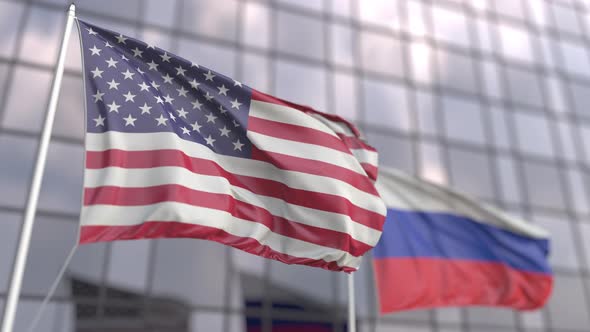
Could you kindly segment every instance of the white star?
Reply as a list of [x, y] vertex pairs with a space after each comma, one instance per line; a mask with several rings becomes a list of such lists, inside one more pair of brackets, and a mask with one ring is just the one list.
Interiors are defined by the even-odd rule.
[[242, 83], [236, 80], [234, 80], [234, 86], [237, 86], [242, 87]]
[[94, 102], [97, 103], [99, 101], [103, 101], [103, 98], [102, 98], [105, 94], [106, 93], [101, 93], [98, 89], [96, 93], [97, 94], [92, 95], [94, 98]]
[[201, 84], [195, 80], [197, 79], [194, 79], [188, 83], [190, 84], [192, 88], [197, 89], [199, 88], [197, 87]]
[[163, 116], [161, 113], [159, 118], [155, 118], [155, 119], [158, 123], [157, 122], [157, 126], [164, 125], [164, 126], [168, 123], [166, 122], [170, 119], [163, 117]]
[[208, 100], [206, 101], [211, 101], [212, 98], [213, 100], [213, 96], [208, 93], [210, 92], [206, 92], [206, 95], [204, 97]]
[[235, 127], [240, 127], [240, 124], [235, 120], [232, 121], [232, 122], [234, 126]]
[[89, 35], [97, 35], [97, 33], [91, 28], [86, 28], [86, 31], [87, 29]]
[[116, 38], [118, 43], [121, 43], [126, 44], [126, 40], [129, 38], [124, 37], [121, 33], [120, 35], [115, 37]]
[[159, 84], [158, 84], [154, 81], [153, 81], [150, 83], [153, 88], [157, 90], [160, 86]]
[[151, 87], [144, 82], [143, 82], [140, 84], [137, 85], [139, 86], [141, 90], [139, 91], [149, 91], [149, 87]]
[[219, 90], [219, 95], [223, 95], [227, 96], [227, 91], [229, 91], [229, 89], [228, 89], [223, 85], [219, 87], [216, 88]]
[[156, 102], [159, 104], [163, 104], [164, 102], [160, 96], [155, 96]]
[[113, 79], [109, 82], [106, 83], [109, 85], [109, 90], [112, 89], [118, 90], [118, 85], [120, 85], [120, 83], [118, 83]]
[[112, 46], [108, 41], [106, 42], [105, 43], [105, 47], [112, 48], [113, 48], [113, 44]]
[[214, 76], [215, 77], [214, 73], [213, 75], [209, 69], [208, 73], [204, 73], [204, 74], [206, 78], [206, 80], [213, 81]]
[[129, 59], [123, 54], [122, 53], [121, 57], [123, 60], [128, 61]]
[[194, 100], [196, 101], [190, 103], [193, 105], [193, 109], [197, 109], [201, 110], [201, 106], [204, 105], [197, 100]]
[[210, 123], [215, 123], [215, 120], [218, 118], [212, 114], [210, 114], [205, 116], [207, 119], [207, 123], [212, 122]]
[[121, 73], [124, 75], [124, 80], [129, 79], [133, 80], [133, 75], [134, 77], [135, 73], [129, 71], [129, 69], [128, 69], [124, 72]]
[[193, 62], [191, 62], [191, 68], [194, 67], [199, 68], [199, 65], [197, 63]]
[[127, 94], [123, 95], [125, 97], [125, 101], [127, 102], [129, 101], [134, 102], [134, 97], [135, 99], [136, 95], [131, 94], [130, 90]]
[[195, 121], [194, 124], [191, 124], [192, 130], [195, 131], [200, 132], [200, 128], [203, 126], [199, 125], [197, 121]]
[[155, 49], [154, 45], [150, 44], [152, 43], [147, 43], [147, 44], [146, 48], [149, 49]]
[[173, 97], [172, 99], [168, 93], [165, 97], [164, 95], [164, 98], [165, 102], [172, 104], [172, 102], [174, 99]]
[[120, 105], [116, 104], [116, 103], [114, 100], [111, 104], [107, 104], [108, 108], [109, 108], [109, 112], [114, 112], [118, 113], [118, 109], [120, 108]]
[[118, 61], [114, 60], [111, 56], [109, 60], [105, 60], [107, 63], [109, 68], [112, 67], [116, 68], [116, 63], [117, 65]]
[[163, 62], [170, 62], [171, 57], [166, 53], [168, 52], [166, 52], [162, 55], [159, 56], [161, 57]]
[[94, 119], [92, 119], [96, 122], [95, 127], [104, 126], [104, 122], [106, 118], [102, 117], [99, 113], [99, 117]]
[[149, 65], [149, 70], [152, 70], [157, 71], [158, 64], [156, 63], [152, 60], [150, 63], [147, 63], [148, 67]]
[[100, 77], [102, 78], [102, 74], [104, 71], [98, 69], [100, 68], [96, 67], [95, 70], [91, 71], [92, 75], [93, 73], [93, 78]]
[[171, 119], [175, 122], [176, 120], [176, 118], [173, 113], [168, 113]]
[[238, 103], [237, 97], [234, 101], [230, 101], [232, 110], [234, 108], [235, 108], [239, 110], [239, 107], [243, 104], [239, 102]]
[[183, 133], [183, 134], [190, 135], [190, 130], [185, 127], [182, 127], [181, 129]]
[[145, 72], [143, 71], [138, 67], [137, 70], [139, 73], [143, 75]]
[[211, 137], [211, 135], [209, 135], [206, 139], [205, 137], [206, 143], [207, 144], [213, 146], [213, 144], [216, 140]]
[[185, 74], [185, 72], [186, 70], [182, 68], [183, 67], [179, 65], [179, 66], [175, 68], [177, 72], [177, 76], [180, 75], [184, 76]]
[[164, 83], [167, 83], [172, 84], [173, 82], [173, 77], [169, 76], [166, 72], [166, 75], [161, 77], [164, 79]]
[[147, 105], [148, 104], [144, 102], [144, 105], [139, 107], [142, 111], [141, 114], [150, 114], [150, 111], [152, 107]]
[[90, 55], [96, 55], [100, 56], [100, 52], [103, 50], [97, 48], [95, 44], [93, 47], [94, 48], [89, 48], [89, 50], [93, 53]]
[[178, 112], [178, 116], [186, 119], [186, 114], [188, 114], [188, 112], [183, 109], [185, 108], [180, 108], [182, 109], [176, 110]]
[[181, 96], [187, 97], [187, 94], [188, 90], [185, 90], [183, 86], [182, 85], [180, 89], [176, 89], [179, 94], [179, 98]]
[[226, 126], [222, 127], [224, 128], [219, 129], [221, 132], [220, 136], [224, 136], [229, 137], [230, 130], [226, 128]]
[[134, 122], [138, 119], [137, 118], [133, 118], [130, 113], [127, 118], [123, 118], [125, 121], [125, 126], [130, 126], [128, 125], [135, 126]]
[[134, 57], [142, 57], [142, 55], [143, 51], [139, 50], [139, 48], [137, 47], [131, 51], [134, 53]]
[[220, 105], [219, 108], [221, 114], [225, 114], [227, 111], [227, 110], [223, 108], [224, 107]]
[[234, 151], [237, 150], [242, 151], [242, 147], [245, 145], [239, 141], [239, 138], [236, 142], [232, 142], [232, 143], [234, 146]]

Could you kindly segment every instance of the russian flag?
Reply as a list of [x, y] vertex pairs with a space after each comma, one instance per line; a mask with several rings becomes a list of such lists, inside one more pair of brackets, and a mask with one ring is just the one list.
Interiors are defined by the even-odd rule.
[[429, 307], [478, 305], [485, 306], [503, 306], [524, 310], [542, 307], [551, 293], [553, 282], [552, 274], [548, 265], [549, 237], [545, 230], [508, 215], [492, 207], [475, 201], [455, 192], [431, 183], [424, 182], [393, 170], [380, 170], [377, 188], [387, 206], [387, 217], [381, 238], [373, 252], [375, 274], [381, 313]]

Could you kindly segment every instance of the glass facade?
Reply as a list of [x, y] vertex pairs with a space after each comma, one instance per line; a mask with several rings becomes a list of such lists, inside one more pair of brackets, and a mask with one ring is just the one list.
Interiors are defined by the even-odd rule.
[[[381, 155], [381, 163], [452, 187], [507, 210], [547, 229], [553, 236], [551, 261], [555, 272], [555, 288], [550, 302], [540, 311], [522, 313], [496, 308], [451, 308], [378, 315], [369, 256], [356, 276], [360, 332], [426, 331], [590, 331], [590, 59], [590, 0], [224, 0], [158, 0], [97, 1], [77, 0], [78, 15], [88, 21], [145, 40], [235, 78], [259, 90], [344, 116], [358, 124]], [[346, 280], [344, 275], [300, 266], [288, 266], [208, 242], [196, 240], [152, 240], [81, 246], [42, 320], [38, 331], [277, 331], [290, 326], [335, 332], [346, 330]], [[68, 6], [63, 0], [0, 0], [0, 271], [0, 306], [5, 298], [36, 149]], [[24, 331], [75, 241], [81, 196], [83, 151], [83, 93], [78, 35], [73, 32], [33, 239], [14, 331]]]

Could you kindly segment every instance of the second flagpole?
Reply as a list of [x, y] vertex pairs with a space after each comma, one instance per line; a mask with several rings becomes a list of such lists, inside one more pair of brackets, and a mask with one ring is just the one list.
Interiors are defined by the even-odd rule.
[[356, 307], [355, 303], [354, 282], [354, 274], [350, 272], [347, 276], [348, 290], [348, 332], [356, 332]]
[[50, 98], [48, 105], [43, 128], [38, 148], [35, 166], [22, 225], [17, 251], [15, 257], [2, 323], [2, 327], [1, 332], [12, 332], [15, 318], [16, 311], [21, 289], [24, 271], [28, 254], [37, 207], [47, 156], [58, 100], [61, 88], [66, 56], [71, 32], [75, 16], [75, 4], [69, 6], [66, 24], [54, 77]]

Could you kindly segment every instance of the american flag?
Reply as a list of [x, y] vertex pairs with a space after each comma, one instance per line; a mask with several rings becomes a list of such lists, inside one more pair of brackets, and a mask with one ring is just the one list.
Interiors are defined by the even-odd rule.
[[361, 256], [375, 245], [380, 237], [386, 209], [374, 186], [377, 170], [377, 152], [364, 142], [355, 127], [337, 116], [326, 114], [258, 92], [237, 81], [151, 45], [82, 21], [78, 21], [82, 41], [86, 99], [86, 164], [84, 184], [84, 204], [81, 216], [81, 243], [130, 239], [183, 237], [212, 240], [261, 256], [292, 264], [301, 264], [341, 271], [353, 271], [359, 266]]

